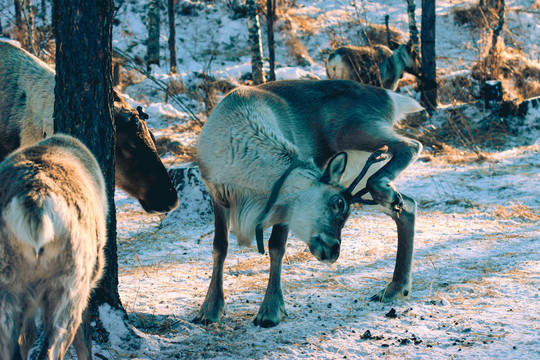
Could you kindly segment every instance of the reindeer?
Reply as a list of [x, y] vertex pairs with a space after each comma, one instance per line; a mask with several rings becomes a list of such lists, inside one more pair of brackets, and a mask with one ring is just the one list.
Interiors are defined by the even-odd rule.
[[[53, 119], [55, 72], [41, 60], [22, 49], [4, 41], [0, 41], [0, 124], [0, 160], [19, 147], [29, 145], [52, 135], [54, 126]], [[178, 205], [178, 197], [167, 171], [160, 159], [154, 144], [154, 138], [145, 121], [148, 117], [140, 107], [133, 109], [114, 91], [114, 105], [113, 112], [116, 129], [115, 170], [116, 185], [138, 200], [147, 213], [164, 213], [172, 210]]]
[[[38, 359], [62, 359], [79, 328], [83, 311], [86, 307], [91, 290], [101, 276], [104, 265], [104, 248], [106, 241], [106, 221], [108, 206], [102, 173], [94, 157], [81, 142], [72, 137], [64, 135], [55, 135], [29, 147], [19, 149], [0, 162], [0, 259], [0, 359], [26, 359], [35, 339], [35, 318], [37, 310], [41, 308], [43, 316], [44, 340]], [[92, 357], [80, 331], [74, 343], [79, 360]]]
[[329, 55], [326, 64], [326, 71], [328, 79], [340, 80], [351, 80], [396, 91], [398, 81], [405, 72], [411, 73], [424, 81], [428, 80], [420, 75], [421, 67], [418, 54], [410, 39], [407, 43], [397, 46], [392, 50], [388, 47], [383, 45], [363, 46], [359, 47], [355, 46], [346, 46], [338, 48]]
[[[385, 302], [408, 296], [410, 292], [416, 207], [414, 199], [397, 191], [391, 182], [418, 156], [422, 147], [419, 142], [397, 134], [393, 126], [403, 115], [423, 109], [414, 99], [387, 90], [344, 80], [301, 81], [301, 80], [271, 82], [255, 87], [241, 87], [226, 96], [208, 118], [198, 140], [198, 162], [203, 178], [213, 198], [215, 224], [213, 273], [207, 295], [193, 322], [200, 323], [219, 322], [224, 310], [223, 265], [227, 254], [229, 228], [231, 224], [240, 244], [247, 245], [256, 237], [259, 250], [264, 252], [262, 229], [273, 226], [268, 244], [270, 259], [270, 274], [266, 294], [254, 323], [266, 327], [277, 325], [286, 313], [281, 287], [281, 267], [289, 229], [308, 245], [310, 252], [322, 262], [333, 263], [340, 254], [341, 232], [353, 203], [376, 204], [396, 222], [398, 235], [398, 253], [392, 282], [371, 299]], [[379, 162], [386, 155], [392, 158], [385, 163]], [[371, 195], [371, 199], [361, 197]]]

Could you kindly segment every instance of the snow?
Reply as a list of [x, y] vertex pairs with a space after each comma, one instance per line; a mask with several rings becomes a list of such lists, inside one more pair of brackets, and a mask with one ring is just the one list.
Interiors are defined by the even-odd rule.
[[[415, 198], [419, 205], [411, 298], [386, 304], [368, 302], [369, 297], [383, 288], [393, 275], [397, 238], [395, 226], [391, 219], [369, 207], [355, 208], [344, 229], [340, 259], [331, 266], [316, 261], [300, 240], [291, 236], [283, 266], [283, 289], [288, 316], [276, 327], [265, 329], [252, 325], [266, 288], [270, 258], [258, 254], [255, 247], [239, 247], [232, 233], [224, 274], [226, 313], [219, 324], [203, 326], [191, 323], [205, 297], [212, 270], [212, 218], [205, 211], [201, 192], [183, 193], [183, 207], [166, 216], [149, 215], [122, 191], [117, 190], [119, 291], [131, 324], [131, 331], [124, 326], [123, 316], [105, 305], [100, 308], [100, 319], [110, 334], [107, 345], [94, 341], [93, 353], [108, 359], [334, 359], [338, 358], [359, 359], [399, 358], [418, 359], [540, 359], [540, 246], [540, 109], [532, 107], [514, 139], [509, 140], [503, 149], [486, 153], [486, 159], [455, 161], [448, 156], [416, 162], [407, 169], [396, 182], [397, 189]], [[276, 24], [277, 79], [325, 78], [324, 58], [336, 37], [357, 46], [362, 44], [356, 19], [382, 25], [385, 14], [390, 14], [390, 24], [407, 33], [406, 1], [298, 0], [288, 14], [313, 20], [313, 29], [304, 31], [295, 22], [289, 31], [282, 16]], [[177, 78], [188, 85], [202, 81], [194, 75], [205, 72], [217, 78], [237, 83], [251, 70], [245, 18], [236, 17], [231, 9], [235, 1], [212, 2], [178, 1], [182, 9], [192, 6], [191, 15], [177, 15], [178, 75], [168, 76], [167, 26], [163, 24], [161, 44], [162, 67], [152, 67], [152, 74], [164, 82]], [[437, 2], [437, 63], [442, 76], [465, 74], [487, 45], [483, 36], [455, 23], [450, 11], [464, 2], [441, 0]], [[148, 78], [123, 90], [131, 106], [143, 106], [150, 117], [148, 124], [157, 137], [168, 136], [188, 145], [196, 142], [196, 133], [185, 127], [190, 116], [173, 102], [166, 103], [164, 93]], [[113, 45], [136, 58], [145, 59], [146, 1], [122, 1], [117, 13], [121, 25], [114, 27]], [[506, 26], [517, 45], [534, 61], [540, 57], [540, 18], [536, 7], [535, 12], [509, 11]], [[285, 44], [291, 34], [298, 37], [315, 63], [298, 65]], [[204, 106], [196, 100], [183, 95], [184, 102], [203, 119]], [[532, 9], [534, 0], [505, 1], [510, 9]], [[416, 1], [416, 18], [420, 24], [421, 1]], [[473, 106], [469, 112], [480, 119], [484, 115]], [[433, 125], [439, 127], [444, 119], [433, 118]], [[167, 165], [183, 166], [167, 157]], [[385, 316], [394, 308], [396, 317]], [[67, 358], [76, 358], [72, 348]]]

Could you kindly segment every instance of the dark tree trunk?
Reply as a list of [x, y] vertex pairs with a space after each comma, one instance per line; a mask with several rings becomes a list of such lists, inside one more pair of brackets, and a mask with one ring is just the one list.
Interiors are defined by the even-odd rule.
[[14, 0], [15, 18], [15, 26], [17, 31], [23, 30], [22, 29], [23, 25], [22, 24], [22, 0]]
[[147, 70], [150, 71], [150, 65], [154, 64], [159, 65], [159, 49], [160, 27], [160, 15], [159, 0], [149, 0], [148, 17], [148, 31], [147, 54]]
[[[436, 64], [435, 41], [435, 0], [422, 0], [422, 16], [421, 39], [422, 72], [423, 76], [432, 81], [436, 81]], [[422, 89], [422, 104], [429, 112], [437, 108], [437, 88], [433, 87], [427, 90], [423, 84]]]
[[263, 67], [263, 57], [260, 26], [259, 17], [257, 13], [257, 4], [255, 0], [246, 0], [248, 28], [252, 59], [252, 79], [254, 85], [265, 83], [265, 75]]
[[275, 52], [274, 29], [275, 7], [275, 0], [267, 0], [267, 24], [268, 30], [267, 30], [269, 54], [269, 81], [276, 81], [275, 72]]
[[[118, 291], [118, 276], [115, 209], [114, 202], [114, 178], [115, 132], [112, 114], [112, 106], [113, 102], [111, 77], [113, 0], [102, 0], [98, 2], [83, 0], [53, 0], [53, 22], [56, 41], [56, 79], [54, 112], [55, 132], [71, 134], [84, 142], [96, 157], [103, 171], [105, 179], [110, 208], [107, 225], [107, 244], [105, 248], [106, 266], [104, 275], [93, 294], [89, 305], [91, 316], [94, 320], [100, 320], [96, 317], [98, 305], [106, 303], [117, 309], [123, 310]], [[88, 319], [85, 318], [86, 329], [88, 329]]]
[[176, 73], [177, 71], [176, 42], [175, 19], [174, 6], [176, 2], [175, 0], [168, 0], [168, 6], [169, 28], [169, 40], [168, 40], [170, 56], [170, 73]]

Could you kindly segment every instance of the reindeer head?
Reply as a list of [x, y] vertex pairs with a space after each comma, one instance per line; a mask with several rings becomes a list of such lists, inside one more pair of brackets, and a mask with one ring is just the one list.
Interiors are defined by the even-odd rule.
[[410, 64], [405, 68], [405, 71], [416, 76], [420, 75], [421, 71], [421, 67], [420, 56], [417, 47], [413, 44], [412, 40], [408, 40], [406, 44], [400, 46], [394, 51], [402, 51], [402, 55], [406, 60], [406, 64]]
[[172, 210], [178, 205], [178, 196], [165, 167], [161, 161], [155, 147], [154, 138], [145, 121], [148, 115], [144, 113], [140, 107], [136, 110], [131, 107], [115, 93], [114, 109], [116, 130], [116, 149], [115, 153], [116, 169], [115, 175], [116, 185], [138, 200], [147, 213], [164, 213]]
[[291, 193], [288, 211], [288, 224], [291, 231], [307, 244], [312, 254], [320, 261], [331, 263], [335, 262], [340, 255], [341, 231], [350, 213], [349, 201], [350, 196], [347, 190], [339, 184], [345, 169], [347, 161], [347, 153], [340, 153], [330, 160], [322, 176], [314, 181], [308, 188], [302, 191]]

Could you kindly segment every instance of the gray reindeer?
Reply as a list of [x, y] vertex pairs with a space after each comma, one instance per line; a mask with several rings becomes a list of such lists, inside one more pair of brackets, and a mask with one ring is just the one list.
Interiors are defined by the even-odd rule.
[[38, 359], [62, 359], [77, 333], [74, 343], [79, 360], [91, 358], [91, 354], [84, 341], [79, 328], [82, 312], [86, 308], [91, 289], [95, 286], [102, 273], [104, 262], [103, 248], [106, 242], [106, 221], [108, 206], [102, 173], [94, 157], [80, 141], [66, 135], [56, 135], [29, 147], [19, 149], [0, 163], [0, 260], [0, 359], [26, 359], [35, 339], [36, 334], [34, 318], [39, 307], [43, 313], [44, 340]]
[[[415, 200], [395, 190], [392, 182], [418, 155], [422, 147], [419, 142], [397, 134], [393, 126], [403, 115], [423, 109], [414, 99], [387, 90], [344, 80], [324, 81], [277, 81], [254, 87], [242, 87], [228, 94], [214, 110], [202, 130], [198, 143], [198, 163], [204, 180], [212, 195], [215, 214], [214, 260], [212, 277], [206, 297], [194, 321], [201, 323], [218, 322], [224, 313], [223, 266], [227, 254], [229, 229], [231, 224], [240, 244], [247, 245], [256, 237], [259, 250], [264, 252], [262, 229], [273, 226], [268, 245], [270, 260], [270, 274], [266, 294], [254, 323], [266, 327], [277, 325], [286, 313], [281, 287], [281, 270], [289, 229], [307, 244], [312, 254], [321, 261], [332, 263], [339, 257], [342, 228], [349, 215], [351, 204], [357, 202], [379, 205], [396, 223], [398, 235], [398, 253], [392, 282], [372, 298], [384, 302], [410, 295], [416, 206]], [[379, 162], [385, 155], [391, 158], [385, 163]], [[372, 199], [362, 198], [371, 195]]]

